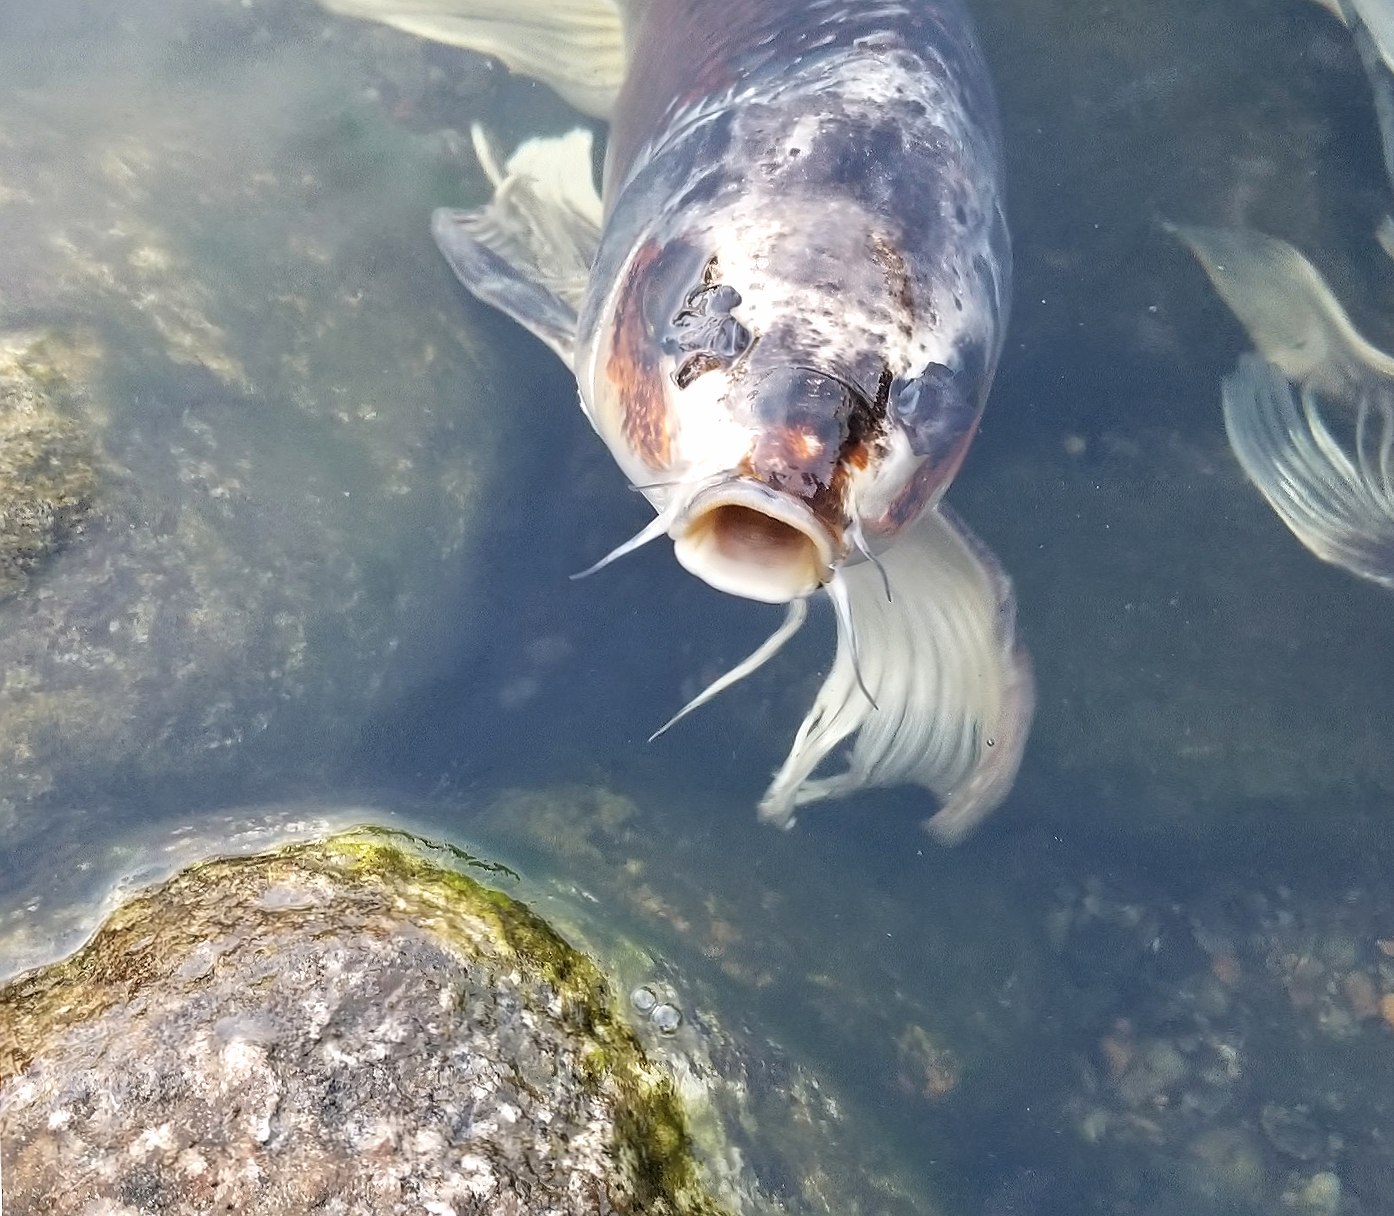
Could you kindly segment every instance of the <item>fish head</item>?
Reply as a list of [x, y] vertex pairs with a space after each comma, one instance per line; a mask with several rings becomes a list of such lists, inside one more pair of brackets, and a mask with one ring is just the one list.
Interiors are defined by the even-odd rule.
[[967, 325], [926, 342], [915, 321], [917, 287], [891, 233], [875, 232], [864, 215], [829, 218], [826, 198], [802, 222], [795, 199], [764, 217], [745, 209], [668, 236], [639, 241], [591, 318], [576, 365], [584, 405], [621, 466], [665, 519], [680, 564], [719, 590], [772, 604], [805, 597], [831, 582], [838, 567], [868, 558], [937, 501], [959, 467], [978, 423], [997, 343], [976, 339]]

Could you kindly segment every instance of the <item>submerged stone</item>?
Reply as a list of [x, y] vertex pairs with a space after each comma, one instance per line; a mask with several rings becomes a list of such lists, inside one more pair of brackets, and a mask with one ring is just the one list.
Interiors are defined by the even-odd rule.
[[193, 778], [205, 792], [221, 780], [245, 798], [245, 777], [266, 787], [290, 771], [302, 778], [356, 740], [363, 723], [473, 645], [477, 545], [507, 449], [503, 412], [484, 388], [495, 356], [461, 318], [453, 280], [425, 233], [445, 150], [400, 136], [363, 97], [389, 68], [368, 36], [325, 40], [323, 17], [289, 0], [254, 5], [136, 0], [108, 21], [65, 1], [4, 16], [0, 106], [0, 825], [11, 834], [44, 830], [44, 809]]
[[[939, 1210], [889, 1163], [847, 1103], [779, 1046], [750, 1028], [745, 1009], [726, 1015], [704, 988], [637, 942], [617, 935], [613, 916], [452, 849], [380, 829], [360, 829], [248, 856], [199, 862], [122, 903], [78, 952], [0, 987], [0, 1149], [6, 1214], [255, 1212], [262, 1216], [298, 1213], [566, 1214], [909, 1216]], [[648, 969], [652, 1011], [633, 1009], [631, 974]], [[516, 884], [548, 918], [494, 885]]]
[[41, 381], [5, 342], [0, 339], [0, 602], [25, 589], [31, 575], [76, 535], [93, 512], [97, 481], [92, 446], [78, 424], [60, 409]]
[[697, 1180], [681, 1105], [670, 1077], [648, 1057], [619, 1016], [602, 972], [523, 905], [414, 849], [406, 839], [360, 833], [256, 856], [202, 863], [126, 903], [71, 959], [20, 978], [0, 992], [0, 1124], [7, 1212], [254, 1212], [716, 1213], [723, 1210]]

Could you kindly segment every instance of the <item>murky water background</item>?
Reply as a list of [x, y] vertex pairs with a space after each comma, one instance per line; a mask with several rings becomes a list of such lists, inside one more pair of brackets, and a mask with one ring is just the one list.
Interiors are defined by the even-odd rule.
[[327, 17], [297, 0], [145, 0], [120, 6], [0, 0], [0, 376], [33, 489], [56, 467], [89, 469], [73, 531], [41, 518], [40, 542], [0, 574], [0, 904], [7, 971], [67, 944], [117, 876], [138, 882], [187, 854], [368, 817], [417, 825], [589, 895], [846, 1089], [875, 1141], [955, 1213], [1394, 1213], [1394, 894], [1390, 874], [1394, 620], [1388, 595], [1311, 559], [1245, 482], [1222, 432], [1218, 385], [1248, 341], [1163, 221], [1250, 226], [1294, 242], [1316, 262], [1372, 341], [1394, 340], [1394, 268], [1370, 237], [1391, 201], [1367, 82], [1343, 28], [1303, 0], [981, 0], [975, 7], [996, 73], [1007, 135], [1018, 285], [1009, 342], [981, 436], [950, 498], [1014, 575], [1041, 701], [1018, 789], [977, 839], [945, 852], [920, 833], [921, 797], [893, 790], [809, 813], [788, 836], [756, 827], [753, 807], [831, 656], [826, 620], [765, 672], [650, 746], [648, 732], [770, 629], [769, 613], [706, 590], [655, 545], [581, 584], [565, 578], [635, 530], [645, 514], [581, 419], [570, 377], [540, 346], [466, 297], [437, 258], [425, 225], [433, 205], [479, 202], [485, 190], [461, 132], [480, 119], [508, 140], [573, 121], [554, 97], [473, 57]]

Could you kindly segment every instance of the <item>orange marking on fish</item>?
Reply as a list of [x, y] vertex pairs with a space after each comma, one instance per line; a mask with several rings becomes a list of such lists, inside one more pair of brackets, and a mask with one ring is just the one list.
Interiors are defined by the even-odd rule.
[[[836, 548], [841, 551], [847, 546], [844, 535], [849, 519], [846, 497], [849, 472], [823, 438], [801, 427], [781, 427], [768, 430], [759, 435], [739, 471], [743, 474], [803, 501], [826, 528]], [[869, 458], [858, 446], [857, 455], [863, 466]]]
[[671, 464], [673, 438], [669, 430], [670, 419], [655, 350], [655, 341], [642, 310], [642, 281], [662, 255], [662, 247], [650, 240], [638, 249], [628, 271], [626, 283], [619, 293], [614, 319], [614, 334], [605, 372], [616, 388], [622, 411], [622, 432], [629, 447], [653, 469], [665, 469]]

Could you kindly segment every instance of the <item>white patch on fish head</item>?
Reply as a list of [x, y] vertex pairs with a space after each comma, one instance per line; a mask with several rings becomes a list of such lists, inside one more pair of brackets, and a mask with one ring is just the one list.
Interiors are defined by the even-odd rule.
[[585, 411], [629, 478], [661, 512], [682, 488], [702, 485], [737, 468], [755, 439], [748, 421], [731, 414], [726, 403], [729, 380], [716, 349], [725, 349], [725, 366], [741, 355], [748, 338], [713, 302], [706, 267], [710, 263], [681, 238], [660, 241], [650, 237], [633, 250], [599, 308], [592, 338], [584, 345], [575, 366]]

